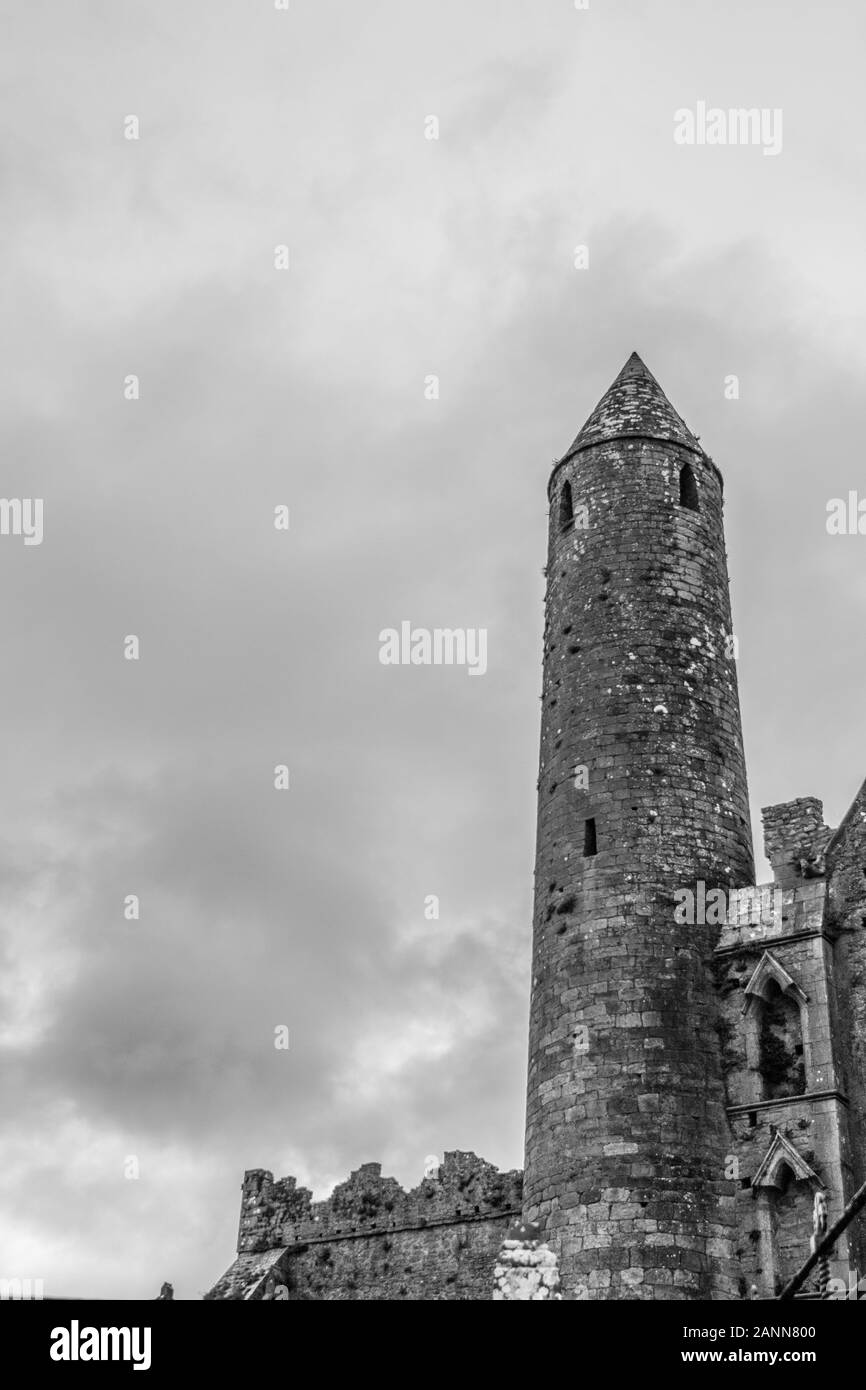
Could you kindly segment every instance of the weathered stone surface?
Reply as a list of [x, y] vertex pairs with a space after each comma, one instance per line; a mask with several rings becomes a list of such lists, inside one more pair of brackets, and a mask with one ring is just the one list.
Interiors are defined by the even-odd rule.
[[[731, 1159], [737, 1174], [739, 1292], [755, 1288], [759, 1296], [771, 1298], [803, 1262], [809, 1252], [815, 1191], [825, 1192], [829, 1223], [833, 1223], [864, 1178], [864, 1029], [866, 1025], [866, 828], [866, 802], [863, 788], [837, 831], [824, 825], [822, 803], [813, 796], [764, 809], [765, 849], [777, 875], [774, 884], [746, 888], [733, 895], [716, 953], [716, 975], [722, 1007], [721, 1038], [732, 1133]], [[857, 1220], [838, 1240], [828, 1270], [847, 1285], [849, 1266], [862, 1268], [866, 1257], [866, 1223]]]
[[555, 1254], [547, 1245], [535, 1239], [506, 1239], [504, 1243], [494, 1270], [494, 1283], [493, 1300], [498, 1301], [537, 1301], [561, 1299], [558, 1267]]
[[[558, 1251], [564, 1296], [582, 1296], [592, 1276], [594, 1298], [653, 1297], [661, 1251], [646, 1244], [633, 1222], [645, 1216], [682, 1240], [678, 1264], [694, 1263], [684, 1296], [732, 1297], [736, 1290], [734, 1191], [720, 1160], [729, 1144], [711, 957], [719, 928], [674, 923], [674, 890], [698, 879], [727, 888], [754, 880], [724, 542], [721, 476], [638, 358], [632, 358], [551, 478], [526, 1147], [525, 1214], [544, 1222], [546, 1237]], [[680, 504], [680, 474], [688, 467], [700, 510]], [[621, 1203], [600, 1204], [595, 1194], [613, 1187], [626, 1193]], [[585, 526], [561, 525], [570, 508]]]
[[364, 1164], [325, 1201], [317, 1202], [290, 1177], [276, 1182], [267, 1170], [249, 1170], [244, 1178], [237, 1260], [207, 1296], [213, 1298], [263, 1298], [271, 1274], [276, 1284], [276, 1300], [492, 1299], [493, 1270], [504, 1236], [521, 1212], [522, 1175], [515, 1171], [504, 1173], [468, 1152], [447, 1152], [436, 1174], [407, 1192], [394, 1179], [382, 1177], [379, 1163]]

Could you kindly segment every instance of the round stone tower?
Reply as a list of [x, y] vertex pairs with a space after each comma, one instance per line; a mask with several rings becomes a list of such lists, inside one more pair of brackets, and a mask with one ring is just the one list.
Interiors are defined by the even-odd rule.
[[[551, 474], [525, 1171], [525, 1218], [539, 1221], [558, 1253], [565, 1298], [736, 1298], [734, 1194], [712, 955], [720, 927], [705, 924], [701, 890], [751, 885], [754, 873], [723, 527], [721, 474], [634, 353]], [[687, 914], [681, 888], [696, 894], [694, 921], [677, 921]]]

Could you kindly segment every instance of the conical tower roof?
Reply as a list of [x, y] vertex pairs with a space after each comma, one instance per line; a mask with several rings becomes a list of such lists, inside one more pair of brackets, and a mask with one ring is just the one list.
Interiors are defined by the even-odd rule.
[[601, 442], [631, 436], [641, 436], [678, 443], [703, 454], [701, 446], [669, 401], [658, 383], [637, 353], [633, 352], [618, 375], [590, 415], [560, 462], [582, 449]]

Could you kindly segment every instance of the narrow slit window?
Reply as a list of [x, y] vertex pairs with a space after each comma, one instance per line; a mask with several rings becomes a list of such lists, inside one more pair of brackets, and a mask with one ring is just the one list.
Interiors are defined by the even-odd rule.
[[690, 464], [686, 463], [681, 470], [679, 479], [680, 495], [680, 506], [695, 511], [700, 511], [697, 486], [694, 472]]
[[583, 851], [584, 857], [589, 857], [597, 854], [596, 824], [594, 818], [590, 818], [585, 821], [584, 840], [584, 847]]
[[560, 497], [559, 516], [559, 525], [561, 530], [565, 530], [571, 526], [573, 522], [573, 502], [571, 485], [567, 480], [563, 486]]

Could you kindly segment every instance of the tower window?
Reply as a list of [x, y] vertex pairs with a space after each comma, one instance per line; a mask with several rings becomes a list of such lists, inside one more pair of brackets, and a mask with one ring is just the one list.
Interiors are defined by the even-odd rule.
[[679, 479], [680, 499], [680, 506], [696, 511], [700, 511], [697, 486], [694, 472], [690, 464], [686, 463], [681, 470]]
[[594, 817], [585, 821], [584, 840], [584, 847], [583, 851], [584, 857], [589, 857], [597, 854], [596, 825]]
[[563, 486], [560, 496], [559, 517], [559, 525], [561, 530], [567, 529], [572, 525], [574, 517], [573, 512], [573, 502], [571, 484], [567, 480]]

